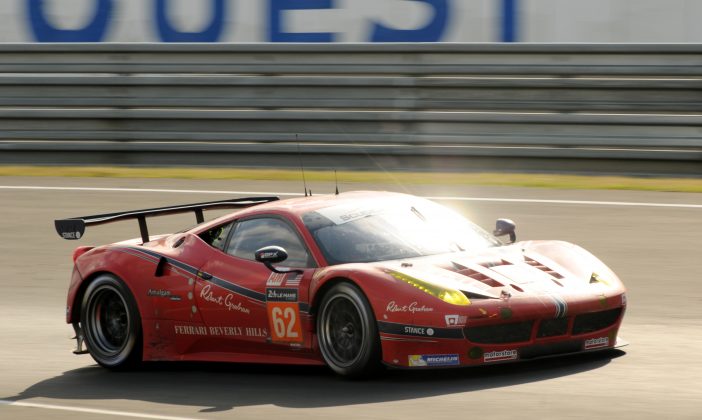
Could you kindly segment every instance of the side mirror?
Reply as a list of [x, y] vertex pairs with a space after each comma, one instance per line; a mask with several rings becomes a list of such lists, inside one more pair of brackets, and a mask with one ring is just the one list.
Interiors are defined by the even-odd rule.
[[494, 231], [493, 230], [493, 235], [498, 237], [502, 236], [509, 235], [510, 243], [516, 242], [516, 234], [515, 232], [516, 228], [516, 224], [512, 220], [508, 219], [498, 219], [496, 222], [496, 227]]
[[260, 249], [255, 252], [255, 260], [264, 264], [267, 268], [273, 272], [282, 274], [295, 272], [298, 273], [303, 273], [299, 270], [279, 270], [273, 266], [273, 264], [285, 261], [288, 257], [288, 253], [284, 248], [277, 246], [269, 246]]

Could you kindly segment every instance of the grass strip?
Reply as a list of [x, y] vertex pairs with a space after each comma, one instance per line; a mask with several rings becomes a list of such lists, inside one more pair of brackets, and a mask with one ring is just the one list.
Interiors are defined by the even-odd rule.
[[[360, 183], [454, 185], [502, 186], [565, 189], [591, 189], [657, 191], [702, 193], [702, 178], [673, 178], [571, 175], [530, 173], [459, 173], [339, 171], [337, 175], [340, 183]], [[0, 176], [47, 177], [132, 178], [169, 178], [173, 179], [301, 181], [300, 170], [205, 168], [159, 167], [147, 168], [105, 167], [35, 166], [0, 166]], [[305, 170], [305, 176], [309, 182], [334, 182], [334, 171], [325, 171]]]

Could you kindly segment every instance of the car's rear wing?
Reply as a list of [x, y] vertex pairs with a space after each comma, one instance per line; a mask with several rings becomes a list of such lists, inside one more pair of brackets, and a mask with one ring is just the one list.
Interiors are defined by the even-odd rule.
[[147, 217], [168, 215], [191, 212], [195, 214], [197, 223], [204, 223], [204, 210], [231, 208], [235, 209], [244, 208], [279, 200], [279, 197], [251, 197], [249, 198], [239, 198], [231, 200], [207, 202], [140, 210], [128, 211], [114, 213], [55, 220], [55, 227], [58, 234], [63, 238], [69, 240], [76, 240], [81, 238], [84, 234], [86, 226], [105, 224], [130, 219], [138, 219], [142, 242], [149, 242], [149, 235], [146, 221]]

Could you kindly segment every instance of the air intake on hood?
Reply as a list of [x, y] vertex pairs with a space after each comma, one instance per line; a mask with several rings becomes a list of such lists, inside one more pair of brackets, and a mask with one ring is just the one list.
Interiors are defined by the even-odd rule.
[[541, 263], [533, 259], [526, 256], [524, 258], [526, 263], [540, 270], [545, 272], [553, 277], [557, 279], [562, 279], [565, 277], [560, 274], [552, 269]]
[[[470, 278], [478, 281], [482, 283], [486, 284], [491, 287], [504, 287], [504, 284], [503, 284], [489, 276], [478, 271], [476, 271], [458, 263], [454, 262], [453, 265], [457, 273]], [[480, 265], [487, 268], [492, 267], [496, 267], [500, 265], [506, 265], [511, 264], [503, 259], [499, 262], [481, 263]]]
[[491, 287], [503, 287], [503, 284], [488, 276], [479, 272], [466, 267], [461, 265], [454, 262], [453, 264], [456, 269], [456, 273], [463, 275], [470, 278], [481, 282]]

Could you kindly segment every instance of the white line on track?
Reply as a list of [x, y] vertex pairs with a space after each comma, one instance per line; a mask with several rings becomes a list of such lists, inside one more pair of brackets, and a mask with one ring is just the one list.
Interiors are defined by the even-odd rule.
[[562, 204], [581, 205], [616, 206], [652, 207], [692, 208], [702, 208], [702, 204], [655, 203], [643, 202], [624, 202], [602, 201], [567, 200], [537, 199], [492, 198], [468, 197], [424, 197], [433, 200], [462, 201], [476, 201], [499, 202], [530, 203]]
[[[702, 204], [666, 203], [640, 202], [598, 201], [574, 200], [530, 199], [506, 198], [474, 197], [440, 196], [425, 196], [429, 199], [447, 201], [504, 202], [579, 205], [612, 206], [645, 207], [679, 208], [702, 209]], [[259, 195], [270, 196], [300, 196], [304, 194], [298, 193], [270, 192], [258, 191], [234, 191], [212, 190], [160, 189], [114, 188], [80, 187], [23, 186], [0, 186], [0, 190], [46, 190], [69, 191], [87, 191], [106, 192], [167, 193], [206, 194], [236, 195], [255, 196]]]
[[45, 409], [50, 410], [55, 410], [84, 413], [125, 417], [164, 420], [198, 420], [193, 418], [180, 417], [160, 415], [122, 411], [98, 409], [70, 406], [35, 403], [16, 401], [0, 400], [0, 405]]

